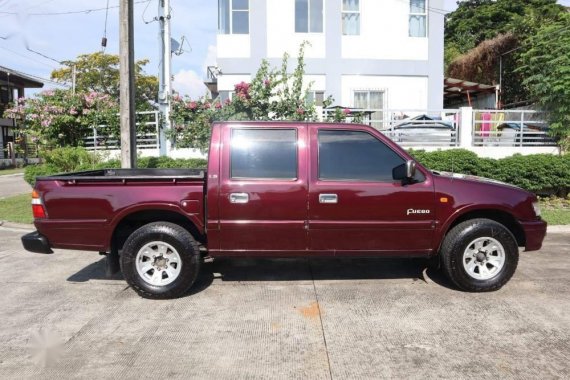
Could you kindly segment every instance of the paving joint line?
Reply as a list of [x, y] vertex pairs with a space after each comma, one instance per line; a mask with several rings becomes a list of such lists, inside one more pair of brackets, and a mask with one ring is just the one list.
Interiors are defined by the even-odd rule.
[[317, 305], [321, 330], [322, 335], [327, 359], [327, 363], [329, 372], [329, 379], [333, 380], [332, 371], [330, 360], [328, 347], [322, 317], [321, 309], [315, 282], [314, 274], [313, 272], [311, 259], [308, 259], [309, 269], [311, 276], [314, 294]]

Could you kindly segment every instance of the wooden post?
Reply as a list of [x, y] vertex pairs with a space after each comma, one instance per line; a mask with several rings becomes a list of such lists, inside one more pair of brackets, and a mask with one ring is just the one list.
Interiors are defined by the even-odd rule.
[[15, 146], [14, 142], [10, 142], [7, 144], [8, 150], [8, 154], [12, 161], [12, 166], [15, 168], [17, 166], [15, 153]]
[[120, 118], [121, 140], [121, 166], [124, 168], [136, 168], [136, 139], [135, 102], [134, 57], [134, 38], [133, 15], [133, 0], [120, 0], [120, 47], [119, 51], [120, 57]]

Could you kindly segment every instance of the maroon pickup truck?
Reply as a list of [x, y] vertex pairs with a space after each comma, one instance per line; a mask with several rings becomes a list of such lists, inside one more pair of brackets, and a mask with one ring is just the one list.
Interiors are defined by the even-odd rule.
[[214, 257], [440, 257], [442, 269], [457, 287], [469, 291], [487, 291], [499, 289], [511, 278], [517, 266], [520, 246], [529, 251], [540, 249], [546, 233], [546, 223], [541, 219], [535, 195], [510, 185], [477, 177], [430, 171], [415, 162], [409, 154], [376, 130], [364, 125], [287, 122], [231, 122], [213, 124], [207, 170], [167, 169], [108, 169], [37, 178], [32, 203], [37, 231], [22, 237], [24, 247], [31, 252], [52, 253], [52, 248], [94, 251], [107, 254], [109, 262], [119, 263], [125, 279], [142, 297], [169, 298], [182, 295], [192, 286], [201, 267], [201, 250]]

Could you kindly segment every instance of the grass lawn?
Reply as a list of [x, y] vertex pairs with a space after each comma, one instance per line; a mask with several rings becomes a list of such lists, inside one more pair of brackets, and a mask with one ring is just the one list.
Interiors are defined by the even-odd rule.
[[540, 201], [542, 213], [542, 218], [547, 221], [549, 225], [570, 225], [570, 198], [565, 199], [556, 197], [552, 197], [550, 198], [541, 198]]
[[14, 169], [0, 169], [0, 176], [3, 175], [15, 174], [24, 173], [25, 168], [16, 168]]
[[570, 225], [570, 210], [542, 210], [542, 218], [547, 221], [549, 225]]
[[18, 223], [26, 223], [30, 224], [33, 223], [33, 219], [31, 207], [31, 194], [24, 194], [2, 199], [0, 199], [0, 220]]

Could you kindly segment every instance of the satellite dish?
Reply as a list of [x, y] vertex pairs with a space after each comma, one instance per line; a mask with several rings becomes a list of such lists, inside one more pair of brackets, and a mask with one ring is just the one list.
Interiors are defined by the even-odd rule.
[[178, 53], [180, 48], [181, 44], [173, 38], [171, 38], [171, 52], [174, 53]]

